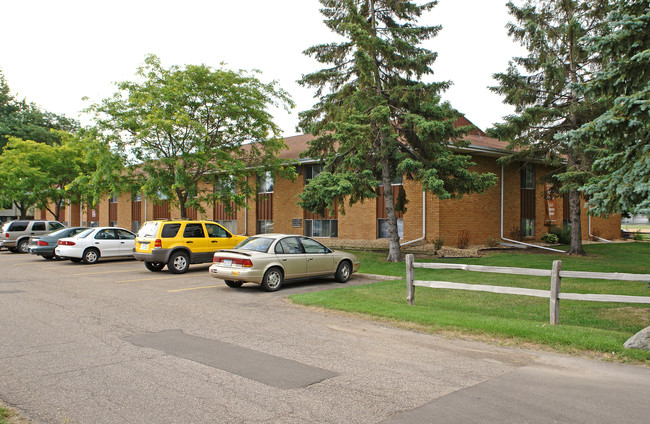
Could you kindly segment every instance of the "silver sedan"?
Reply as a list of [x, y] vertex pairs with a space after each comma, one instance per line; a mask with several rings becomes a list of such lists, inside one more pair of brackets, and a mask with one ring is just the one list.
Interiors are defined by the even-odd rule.
[[315, 240], [305, 236], [282, 234], [265, 234], [251, 237], [238, 244], [234, 249], [216, 251], [213, 260], [213, 264], [210, 268], [210, 273], [213, 277], [225, 280], [226, 284], [231, 287], [239, 287], [245, 282], [260, 284], [266, 291], [274, 291], [279, 290], [285, 280], [313, 277], [334, 276], [337, 281], [344, 283], [348, 281], [352, 273], [358, 271], [359, 261], [355, 256], [346, 252], [332, 250]]

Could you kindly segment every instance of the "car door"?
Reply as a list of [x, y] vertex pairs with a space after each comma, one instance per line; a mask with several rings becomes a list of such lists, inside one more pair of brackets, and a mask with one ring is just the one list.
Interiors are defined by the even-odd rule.
[[210, 240], [211, 247], [213, 252], [219, 249], [226, 249], [233, 248], [237, 244], [231, 233], [230, 233], [225, 229], [221, 226], [215, 223], [204, 223], [207, 235]]
[[102, 229], [97, 232], [94, 237], [93, 242], [93, 246], [99, 249], [102, 257], [111, 257], [120, 256], [120, 241], [117, 236], [114, 229]]
[[199, 223], [186, 223], [183, 234], [183, 240], [185, 245], [189, 248], [192, 253], [192, 262], [207, 262], [211, 261], [213, 253], [211, 240], [207, 237], [204, 228], [203, 223], [197, 222]]
[[330, 249], [314, 240], [306, 237], [301, 237], [300, 240], [305, 251], [307, 270], [306, 272], [308, 276], [312, 276], [325, 275], [334, 273], [334, 260]]
[[32, 236], [36, 236], [43, 235], [47, 233], [47, 227], [46, 222], [42, 221], [34, 221], [30, 230], [29, 235]]
[[306, 276], [307, 265], [303, 247], [297, 237], [287, 237], [278, 241], [275, 246], [275, 254], [277, 259], [284, 269], [285, 279], [298, 278]]
[[135, 234], [123, 229], [115, 229], [116, 232], [120, 241], [119, 252], [120, 256], [132, 256], [135, 246]]

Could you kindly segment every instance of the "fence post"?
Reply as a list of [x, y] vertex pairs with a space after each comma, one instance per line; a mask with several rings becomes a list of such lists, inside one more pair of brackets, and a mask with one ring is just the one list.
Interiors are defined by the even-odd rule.
[[405, 260], [406, 258], [406, 274], [407, 296], [407, 301], [408, 305], [414, 305], [414, 295], [415, 287], [413, 283], [414, 279], [414, 265], [413, 267], [414, 259], [414, 254], [407, 254]]
[[561, 288], [561, 280], [560, 273], [562, 264], [561, 260], [557, 260], [553, 262], [551, 277], [550, 305], [550, 324], [555, 325], [559, 324], [559, 295]]

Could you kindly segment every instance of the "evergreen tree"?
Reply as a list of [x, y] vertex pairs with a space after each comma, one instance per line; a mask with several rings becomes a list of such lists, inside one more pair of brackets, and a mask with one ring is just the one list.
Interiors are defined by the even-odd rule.
[[350, 205], [365, 199], [377, 197], [383, 188], [389, 235], [389, 261], [401, 260], [396, 210], [405, 211], [406, 199], [402, 192], [395, 203], [391, 184], [397, 176], [421, 181], [423, 189], [445, 199], [459, 196], [469, 192], [481, 192], [496, 182], [493, 174], [479, 174], [468, 169], [474, 165], [469, 156], [457, 154], [450, 150], [450, 145], [467, 146], [462, 137], [470, 128], [454, 128], [454, 122], [461, 115], [447, 103], [441, 103], [440, 94], [449, 86], [449, 82], [428, 83], [421, 80], [432, 73], [431, 67], [437, 54], [421, 47], [419, 43], [436, 35], [440, 26], [417, 26], [417, 20], [436, 5], [435, 1], [419, 5], [412, 1], [396, 0], [320, 0], [326, 25], [345, 41], [314, 46], [304, 52], [329, 67], [304, 76], [300, 82], [303, 86], [315, 87], [319, 101], [311, 110], [301, 113], [300, 129], [316, 136], [304, 156], [323, 159], [326, 170], [310, 181], [300, 196], [301, 207], [321, 214], [337, 205], [344, 214], [346, 199]]
[[604, 30], [604, 18], [609, 8], [607, 0], [529, 0], [520, 8], [510, 2], [506, 5], [517, 22], [508, 24], [509, 35], [526, 47], [529, 52], [528, 56], [514, 58], [506, 72], [494, 75], [499, 85], [490, 89], [505, 96], [505, 102], [514, 106], [516, 114], [506, 117], [505, 123], [495, 125], [489, 134], [510, 142], [510, 148], [516, 151], [508, 160], [530, 160], [543, 162], [554, 169], [551, 178], [559, 192], [569, 197], [571, 233], [570, 254], [583, 254], [581, 225], [580, 188], [587, 180], [591, 167], [592, 159], [587, 153], [584, 146], [568, 143], [562, 136], [594, 118], [605, 106], [599, 102], [587, 99], [576, 90], [576, 85], [588, 81], [600, 66], [598, 55], [586, 49], [583, 37], [598, 34]]
[[650, 0], [621, 0], [616, 3], [616, 8], [610, 15], [607, 22], [611, 33], [588, 39], [590, 50], [600, 55], [605, 65], [595, 78], [582, 87], [587, 94], [597, 98], [611, 100], [611, 107], [596, 119], [570, 134], [571, 144], [577, 146], [589, 144], [589, 149], [595, 158], [593, 168], [594, 174], [583, 189], [590, 198], [589, 203], [593, 212], [605, 214], [627, 211], [650, 214]]

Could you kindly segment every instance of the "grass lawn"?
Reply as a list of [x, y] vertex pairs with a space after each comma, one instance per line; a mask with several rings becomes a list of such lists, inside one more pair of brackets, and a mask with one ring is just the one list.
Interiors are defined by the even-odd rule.
[[[431, 333], [450, 331], [479, 336], [500, 342], [531, 343], [548, 347], [563, 352], [592, 352], [598, 355], [622, 361], [640, 362], [650, 365], [650, 352], [623, 348], [623, 344], [630, 336], [650, 325], [650, 305], [561, 300], [560, 308], [560, 326], [549, 325], [549, 303], [547, 299], [522, 296], [417, 287], [415, 294], [415, 306], [407, 306], [405, 280], [398, 280], [290, 296], [294, 303], [362, 314], [381, 319], [388, 319], [400, 325], [409, 325]], [[480, 258], [444, 259], [415, 259], [421, 261], [461, 263], [484, 265], [550, 269], [554, 259], [562, 259], [562, 270], [574, 270], [606, 272], [650, 273], [650, 243], [586, 244], [587, 257], [574, 257], [550, 253], [493, 253]], [[531, 288], [545, 290], [550, 289], [550, 278], [445, 270], [415, 269], [415, 275], [417, 280], [434, 280]], [[613, 294], [650, 296], [650, 282], [632, 282], [562, 278], [562, 292]], [[405, 263], [386, 263], [384, 253], [355, 252], [361, 262], [360, 272], [405, 277]]]

